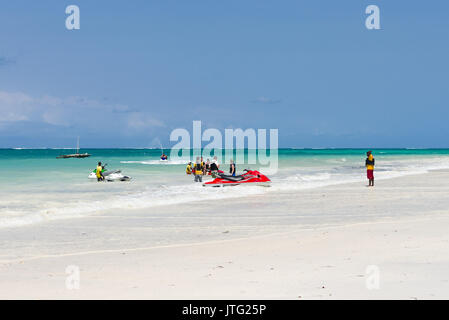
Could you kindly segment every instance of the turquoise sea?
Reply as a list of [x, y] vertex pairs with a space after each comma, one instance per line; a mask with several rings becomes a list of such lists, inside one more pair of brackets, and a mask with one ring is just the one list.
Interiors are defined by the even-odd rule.
[[[364, 165], [366, 149], [278, 149], [278, 157], [277, 170], [269, 175], [272, 181], [272, 187], [266, 188], [253, 186], [221, 188], [205, 188], [193, 182], [193, 177], [185, 174], [186, 160], [159, 161], [161, 153], [160, 149], [81, 149], [81, 153], [87, 152], [93, 156], [83, 159], [56, 159], [57, 155], [75, 152], [67, 149], [0, 149], [0, 170], [2, 178], [0, 182], [0, 227], [15, 227], [42, 222], [49, 219], [59, 219], [79, 217], [94, 214], [102, 210], [122, 210], [147, 208], [149, 212], [167, 204], [187, 204], [194, 201], [227, 199], [271, 192], [285, 192], [349, 182], [360, 182], [362, 186], [366, 181]], [[430, 170], [449, 168], [449, 149], [373, 149], [376, 161], [376, 179], [386, 179], [411, 174], [424, 173]], [[107, 182], [99, 183], [88, 178], [89, 173], [95, 168], [98, 161], [106, 162], [108, 170], [120, 170], [126, 175], [132, 178], [130, 182]], [[238, 171], [248, 168], [259, 169], [264, 173], [264, 167], [257, 164], [236, 163]], [[221, 168], [227, 171], [229, 165], [224, 163]], [[247, 156], [248, 150], [239, 152]]]

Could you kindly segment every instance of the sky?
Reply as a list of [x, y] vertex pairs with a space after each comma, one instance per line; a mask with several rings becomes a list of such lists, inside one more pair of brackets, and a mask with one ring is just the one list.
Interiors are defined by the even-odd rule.
[[[172, 1], [137, 0], [129, 1], [53, 0], [31, 1], [16, 0], [0, 3], [0, 148], [19, 147], [72, 147], [79, 135], [82, 147], [153, 147], [174, 145], [168, 140], [174, 128], [192, 129], [192, 120], [201, 120], [203, 128], [279, 129], [279, 146], [300, 148], [401, 147], [430, 148], [449, 147], [449, 81], [449, 1], [333, 0], [322, 1], [212, 0]], [[380, 8], [380, 30], [369, 30], [365, 27], [366, 7], [374, 4]], [[77, 5], [80, 10], [80, 30], [66, 30], [67, 5]]]

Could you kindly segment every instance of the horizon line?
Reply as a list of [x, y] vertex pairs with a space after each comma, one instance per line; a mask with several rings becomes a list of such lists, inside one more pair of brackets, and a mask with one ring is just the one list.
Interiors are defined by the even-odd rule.
[[[367, 150], [365, 149], [372, 150], [449, 150], [449, 147], [279, 147], [273, 150], [280, 149], [303, 150]], [[89, 147], [87, 148], [80, 148], [80, 150], [105, 150], [109, 149], [126, 150], [171, 150], [171, 148], [149, 147]], [[74, 150], [77, 148], [69, 147], [0, 147], [0, 150]], [[271, 150], [270, 148], [231, 148], [234, 150]], [[207, 148], [210, 150], [231, 150], [232, 149], [221, 148]], [[198, 150], [198, 148], [189, 148], [186, 150]], [[206, 148], [201, 148], [202, 151]]]

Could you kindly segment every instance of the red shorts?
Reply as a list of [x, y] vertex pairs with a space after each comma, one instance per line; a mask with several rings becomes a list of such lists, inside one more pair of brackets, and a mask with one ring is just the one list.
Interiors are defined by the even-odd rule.
[[367, 170], [367, 177], [369, 180], [373, 180], [374, 178], [374, 170]]

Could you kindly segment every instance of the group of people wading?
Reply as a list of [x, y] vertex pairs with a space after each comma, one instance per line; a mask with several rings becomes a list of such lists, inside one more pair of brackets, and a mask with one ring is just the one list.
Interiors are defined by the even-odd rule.
[[[217, 156], [214, 156], [213, 160], [207, 159], [205, 163], [202, 157], [197, 157], [194, 165], [192, 162], [189, 162], [186, 168], [186, 174], [194, 174], [194, 182], [202, 182], [202, 175], [212, 175], [219, 172], [222, 173], [224, 172], [220, 170], [220, 165], [218, 161]], [[235, 177], [236, 174], [236, 167], [234, 162], [231, 158], [230, 163], [230, 174]]]
[[[202, 175], [210, 175], [217, 172], [223, 172], [219, 170], [220, 166], [216, 155], [211, 162], [208, 158], [206, 162], [204, 162], [203, 157], [197, 157], [194, 165], [192, 162], [189, 162], [186, 168], [186, 174], [194, 174], [194, 182], [202, 182]], [[369, 182], [368, 186], [373, 187], [374, 185], [374, 172], [375, 160], [371, 150], [367, 152], [367, 157], [365, 161], [365, 165], [367, 170], [367, 177]], [[230, 163], [230, 175], [235, 176], [236, 174], [236, 167], [234, 162], [231, 158]]]

